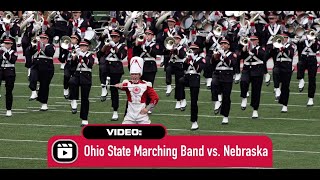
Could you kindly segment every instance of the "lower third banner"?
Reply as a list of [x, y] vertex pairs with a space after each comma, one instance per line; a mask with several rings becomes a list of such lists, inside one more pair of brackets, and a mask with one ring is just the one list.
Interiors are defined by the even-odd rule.
[[272, 149], [272, 142], [270, 138], [266, 136], [238, 136], [234, 135], [226, 136], [205, 136], [200, 135], [196, 136], [166, 136], [160, 139], [87, 139], [82, 136], [55, 136], [50, 139], [48, 143], [48, 167], [127, 167], [151, 167], [169, 167], [173, 168], [192, 167], [227, 167], [248, 168], [252, 167], [257, 168], [269, 168], [273, 166]]

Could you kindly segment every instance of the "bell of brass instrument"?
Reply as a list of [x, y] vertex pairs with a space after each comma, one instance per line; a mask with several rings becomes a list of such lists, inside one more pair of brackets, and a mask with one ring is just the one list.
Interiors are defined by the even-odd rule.
[[306, 31], [306, 35], [308, 40], [314, 40], [316, 38], [316, 34], [315, 30], [311, 29]]
[[75, 49], [71, 51], [71, 56], [73, 57], [77, 55], [77, 51]]
[[222, 30], [222, 26], [218, 24], [216, 24], [213, 28], [213, 33], [217, 36], [221, 36]]
[[284, 37], [280, 35], [276, 35], [272, 38], [273, 46], [276, 48], [280, 48], [284, 46]]
[[175, 45], [175, 39], [172, 37], [167, 37], [164, 41], [164, 45], [167, 50], [173, 50]]
[[10, 23], [12, 20], [14, 16], [12, 12], [10, 11], [5, 11], [4, 14], [3, 22], [6, 23]]
[[32, 38], [31, 41], [31, 45], [34, 46], [38, 46], [38, 42], [40, 39], [40, 37], [38, 36], [36, 36]]
[[244, 46], [248, 46], [249, 44], [250, 38], [249, 38], [245, 36], [241, 36], [240, 38], [240, 42], [239, 43]]
[[61, 48], [66, 49], [68, 49], [71, 43], [71, 38], [68, 36], [62, 36], [60, 40], [60, 44]]
[[143, 33], [139, 33], [137, 37], [136, 36], [136, 41], [140, 43], [143, 42], [144, 42], [145, 38], [145, 34]]

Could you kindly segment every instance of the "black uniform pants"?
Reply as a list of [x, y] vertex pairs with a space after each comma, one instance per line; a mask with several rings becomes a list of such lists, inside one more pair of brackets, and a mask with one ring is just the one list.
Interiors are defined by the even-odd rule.
[[37, 65], [32, 65], [30, 71], [29, 83], [29, 87], [31, 91], [36, 91], [37, 85], [37, 83], [39, 79], [39, 74]]
[[308, 70], [308, 97], [310, 98], [314, 98], [315, 93], [316, 89], [316, 83], [317, 65], [317, 61], [316, 56], [308, 56], [302, 55], [301, 57], [301, 61], [297, 63], [298, 70], [297, 79], [301, 79], [303, 78], [303, 74], [305, 70]]
[[42, 69], [42, 68], [38, 70], [38, 76], [40, 85], [39, 87], [38, 96], [37, 100], [42, 103], [47, 104], [48, 100], [49, 92], [49, 87], [54, 74], [54, 70]]
[[[113, 86], [110, 87], [111, 94], [112, 106], [114, 111], [117, 111], [119, 107], [119, 93], [118, 88], [117, 88]], [[122, 74], [117, 74], [111, 73], [109, 74], [110, 78], [110, 85], [114, 85], [118, 83], [120, 83], [121, 77], [122, 79]]]
[[68, 89], [69, 87], [69, 81], [74, 72], [72, 71], [69, 63], [66, 63], [65, 67], [64, 68], [64, 74], [63, 83], [64, 89]]
[[[14, 85], [16, 77], [15, 75], [10, 75], [6, 75], [6, 74], [5, 70], [1, 68], [0, 73], [0, 86], [3, 80], [4, 82], [5, 80], [6, 94], [6, 108], [7, 110], [11, 110], [12, 109], [13, 99], [13, 93]], [[15, 70], [14, 68], [10, 68], [13, 72], [14, 70], [14, 74], [15, 74]], [[9, 70], [9, 67], [8, 69], [6, 70]]]
[[292, 71], [288, 72], [289, 71], [281, 71], [280, 69], [280, 80], [279, 80], [281, 84], [281, 91], [280, 98], [278, 102], [283, 105], [287, 106], [288, 104], [290, 89], [290, 80], [291, 82]]
[[213, 75], [213, 79], [212, 80], [211, 85], [212, 101], [218, 101], [218, 94], [222, 93], [222, 102], [220, 112], [220, 114], [224, 116], [224, 117], [228, 117], [230, 112], [231, 104], [231, 94], [233, 83], [234, 82], [225, 82], [219, 81], [219, 78], [215, 75]]
[[184, 88], [185, 88], [183, 84], [181, 83], [179, 83], [179, 79], [183, 77], [184, 76], [184, 72], [183, 65], [182, 63], [174, 63], [170, 62], [166, 68], [166, 84], [169, 85], [172, 83], [172, 76], [174, 73], [175, 77], [175, 99], [178, 101], [185, 99], [185, 92]]
[[100, 82], [102, 85], [106, 85], [107, 75], [107, 63], [105, 59], [105, 57], [103, 57], [99, 59], [99, 76]]
[[251, 84], [251, 101], [250, 105], [252, 106], [254, 110], [258, 110], [259, 109], [261, 93], [262, 86], [263, 80], [263, 75], [261, 76], [250, 76], [249, 72], [242, 72], [242, 74], [240, 82], [241, 94], [239, 95], [243, 98], [245, 98], [247, 97], [247, 93], [249, 89], [249, 85]]
[[205, 59], [206, 63], [204, 68], [203, 71], [203, 76], [206, 78], [212, 78], [212, 75], [214, 68], [212, 64], [212, 57], [213, 55], [209, 53], [209, 54], [206, 55]]
[[198, 103], [197, 105], [199, 93], [200, 89], [200, 87], [190, 87], [190, 91], [191, 103], [191, 122], [195, 122], [198, 121]]
[[80, 75], [75, 75], [70, 78], [69, 85], [70, 94], [69, 97], [70, 100], [78, 100], [79, 98], [79, 87], [81, 91], [81, 101], [80, 118], [83, 120], [88, 120], [89, 108], [89, 96], [92, 84], [86, 83], [80, 83]]

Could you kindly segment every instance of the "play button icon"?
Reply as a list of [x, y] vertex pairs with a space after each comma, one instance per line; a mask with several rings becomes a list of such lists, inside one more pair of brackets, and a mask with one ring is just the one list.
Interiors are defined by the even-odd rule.
[[61, 163], [70, 163], [76, 160], [78, 152], [77, 148], [77, 144], [74, 141], [70, 140], [59, 140], [55, 142], [52, 147], [52, 156], [55, 161]]

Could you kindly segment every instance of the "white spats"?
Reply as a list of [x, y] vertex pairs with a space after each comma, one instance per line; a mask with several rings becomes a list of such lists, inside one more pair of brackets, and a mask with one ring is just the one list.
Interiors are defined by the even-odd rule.
[[171, 95], [172, 87], [171, 85], [167, 85], [166, 96], [170, 96]]
[[228, 124], [229, 120], [228, 122], [228, 117], [223, 117], [222, 123], [223, 125]]
[[41, 111], [47, 111], [48, 109], [48, 108], [47, 104], [42, 104], [40, 110]]
[[305, 83], [304, 79], [300, 79], [299, 82], [298, 86], [299, 90], [299, 92], [302, 92], [304, 88]]
[[241, 107], [242, 110], [245, 110], [247, 105], [247, 98], [242, 98]]
[[12, 111], [11, 110], [7, 110], [6, 113], [6, 117], [11, 117], [12, 115]]
[[281, 110], [282, 113], [286, 113], [288, 110], [287, 106], [283, 106]]
[[118, 113], [119, 112], [115, 111], [114, 110], [112, 118], [111, 119], [111, 120], [116, 121], [118, 120], [119, 116], [118, 117]]
[[258, 111], [256, 110], [254, 110], [252, 114], [252, 118], [254, 119], [258, 118]]
[[307, 105], [308, 106], [313, 106], [314, 105], [313, 98], [309, 98]]
[[37, 92], [38, 91], [32, 91], [31, 95], [29, 99], [30, 101], [34, 100], [38, 97]]
[[191, 130], [197, 130], [199, 127], [197, 122], [195, 121], [196, 122], [192, 122]]

